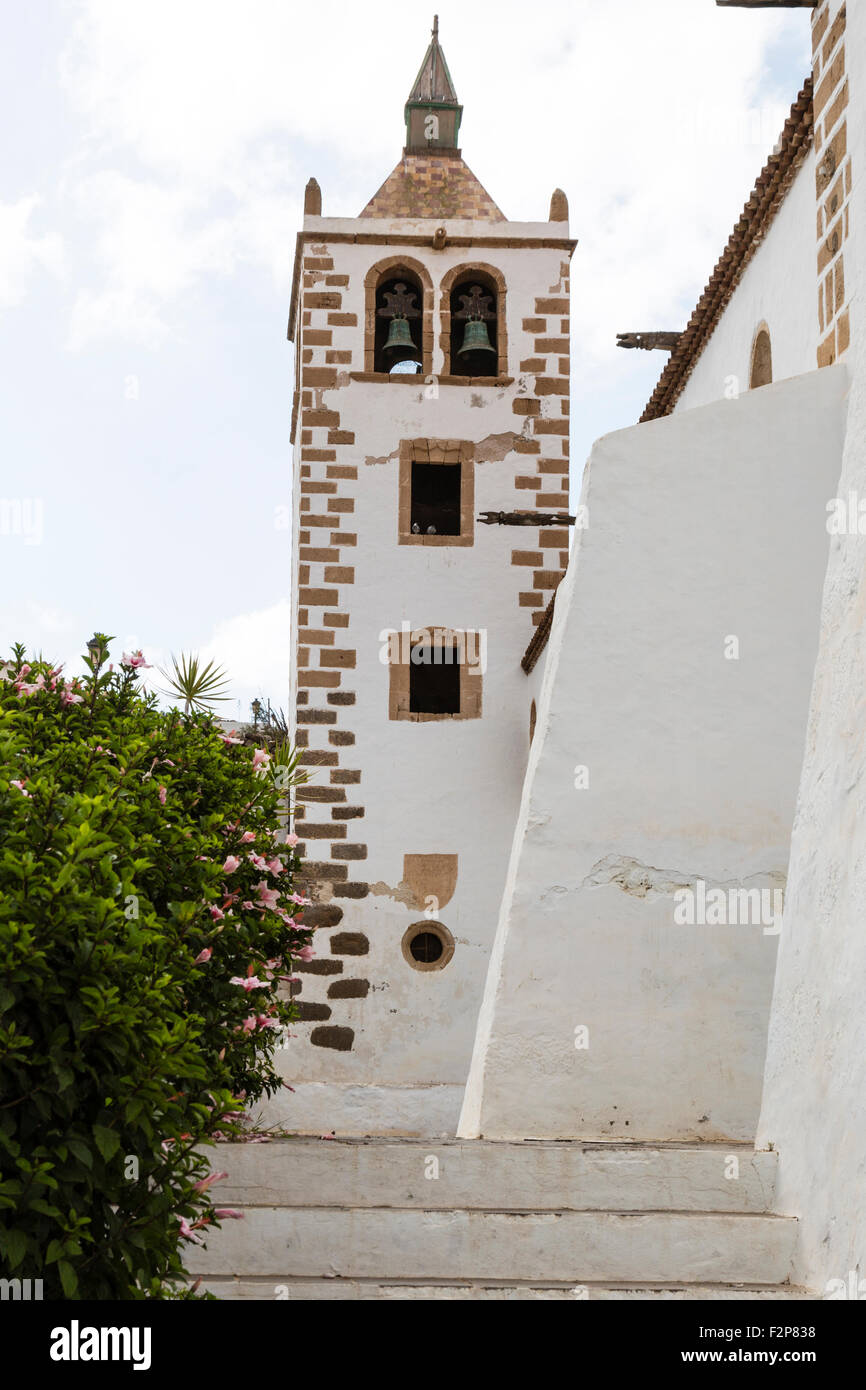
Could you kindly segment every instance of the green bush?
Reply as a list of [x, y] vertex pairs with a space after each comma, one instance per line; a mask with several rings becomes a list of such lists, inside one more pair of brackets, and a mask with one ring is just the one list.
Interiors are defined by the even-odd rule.
[[310, 956], [311, 933], [294, 919], [306, 901], [292, 891], [295, 836], [285, 843], [286, 797], [266, 754], [226, 737], [210, 715], [160, 711], [138, 686], [139, 652], [104, 670], [105, 650], [91, 657], [88, 676], [77, 684], [16, 648], [12, 662], [0, 666], [0, 1260], [3, 1276], [43, 1280], [44, 1296], [113, 1299], [184, 1296], [183, 1246], [223, 1219], [213, 1202], [203, 1144], [240, 1134], [245, 1106], [281, 1086], [272, 1057], [295, 1013], [283, 986], [293, 958]]

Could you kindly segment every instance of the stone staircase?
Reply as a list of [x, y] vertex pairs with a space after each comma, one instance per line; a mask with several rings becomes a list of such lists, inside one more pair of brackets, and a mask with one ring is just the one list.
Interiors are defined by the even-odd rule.
[[188, 1266], [219, 1298], [288, 1299], [778, 1299], [811, 1297], [788, 1284], [797, 1220], [770, 1213], [778, 1156], [742, 1145], [655, 1145], [614, 1142], [517, 1142], [290, 1138], [267, 1143], [218, 1146], [213, 1163], [230, 1174], [216, 1189], [219, 1204], [243, 1209], [244, 1221], [229, 1220], [188, 1258]]

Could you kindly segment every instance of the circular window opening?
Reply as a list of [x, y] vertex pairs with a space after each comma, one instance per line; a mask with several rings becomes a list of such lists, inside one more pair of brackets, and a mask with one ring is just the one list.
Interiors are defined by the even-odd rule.
[[411, 925], [403, 936], [402, 949], [404, 958], [412, 968], [422, 971], [441, 970], [448, 964], [454, 954], [455, 942], [451, 934], [441, 923], [434, 921], [424, 921]]
[[444, 949], [440, 937], [431, 932], [420, 932], [410, 940], [409, 949], [414, 960], [419, 963], [430, 964], [440, 959]]

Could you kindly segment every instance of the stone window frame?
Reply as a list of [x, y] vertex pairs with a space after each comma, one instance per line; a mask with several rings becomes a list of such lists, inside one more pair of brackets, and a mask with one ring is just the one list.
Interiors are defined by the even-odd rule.
[[[504, 274], [494, 266], [486, 262], [472, 261], [452, 267], [440, 281], [440, 346], [443, 356], [443, 374], [448, 382], [472, 385], [492, 384], [508, 376], [508, 353], [506, 315], [506, 282]], [[469, 278], [473, 272], [479, 272], [491, 279], [496, 287], [497, 339], [498, 364], [496, 373], [486, 377], [460, 376], [459, 371], [455, 373], [451, 359], [451, 297], [455, 283], [465, 276]]]
[[[773, 382], [772, 347], [772, 339], [767, 321], [763, 320], [758, 325], [754, 334], [750, 356], [749, 381], [749, 390], [758, 389]], [[765, 366], [769, 368], [769, 377], [765, 380], [755, 381], [756, 370], [761, 369]], [[766, 340], [766, 361], [762, 358], [759, 363], [759, 348], [762, 338]]]
[[[474, 445], [471, 441], [448, 439], [419, 438], [399, 441], [398, 520], [398, 544], [405, 545], [450, 546], [474, 546], [475, 466]], [[438, 535], [414, 534], [411, 529], [411, 508], [412, 466], [414, 462], [446, 465], [461, 464], [460, 521], [460, 535]]]
[[[445, 926], [436, 919], [424, 919], [414, 922], [408, 927], [401, 940], [401, 950], [404, 958], [412, 969], [423, 972], [440, 971], [448, 965], [453, 957], [455, 949], [455, 939]], [[438, 938], [443, 946], [443, 953], [437, 960], [430, 962], [417, 961], [411, 954], [411, 943], [420, 933], [427, 933]]]
[[388, 719], [418, 722], [458, 721], [482, 717], [482, 699], [483, 673], [470, 674], [469, 663], [462, 661], [457, 663], [460, 675], [460, 711], [453, 713], [439, 713], [410, 711], [410, 660], [401, 660], [404, 648], [409, 649], [427, 637], [432, 647], [443, 647], [461, 639], [473, 638], [476, 651], [480, 649], [479, 633], [473, 629], [457, 629], [431, 623], [415, 629], [389, 633], [388, 641], [389, 693]]
[[[395, 279], [401, 269], [410, 272], [420, 280], [422, 288], [421, 349], [422, 350], [421, 377], [425, 378], [432, 375], [433, 324], [433, 283], [429, 272], [422, 262], [412, 257], [397, 255], [378, 261], [368, 269], [364, 282], [365, 300], [364, 375], [366, 379], [388, 381], [392, 379], [389, 373], [375, 372], [376, 293], [383, 279]], [[418, 373], [405, 375], [398, 374], [394, 379], [418, 383]]]

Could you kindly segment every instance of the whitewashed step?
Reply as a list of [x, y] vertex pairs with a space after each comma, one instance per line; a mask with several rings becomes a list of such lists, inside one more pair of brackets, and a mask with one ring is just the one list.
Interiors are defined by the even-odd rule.
[[428, 1210], [372, 1208], [248, 1207], [243, 1221], [231, 1221], [188, 1254], [188, 1266], [194, 1274], [272, 1278], [277, 1283], [292, 1277], [442, 1281], [513, 1280], [571, 1282], [711, 1283], [780, 1284], [789, 1279], [796, 1227], [795, 1220], [771, 1215], [676, 1212]]
[[213, 1165], [230, 1173], [216, 1190], [222, 1205], [357, 1207], [475, 1208], [509, 1210], [582, 1210], [767, 1212], [774, 1194], [777, 1154], [758, 1152], [746, 1145], [658, 1146], [619, 1143], [440, 1141], [291, 1138], [263, 1144], [220, 1145], [212, 1154]]
[[814, 1297], [802, 1289], [786, 1285], [733, 1285], [711, 1284], [680, 1285], [612, 1284], [529, 1284], [517, 1280], [498, 1283], [465, 1281], [433, 1284], [411, 1281], [386, 1283], [379, 1280], [350, 1280], [334, 1278], [317, 1280], [290, 1280], [278, 1285], [273, 1280], [213, 1279], [203, 1281], [199, 1291], [208, 1291], [223, 1300], [294, 1301], [574, 1301], [761, 1301], [808, 1300]]

